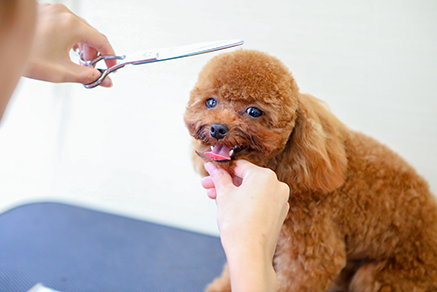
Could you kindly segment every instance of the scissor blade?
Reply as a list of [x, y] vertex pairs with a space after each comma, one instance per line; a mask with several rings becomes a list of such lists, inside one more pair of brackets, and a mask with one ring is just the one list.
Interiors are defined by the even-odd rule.
[[209, 42], [176, 47], [157, 49], [152, 50], [136, 52], [128, 55], [123, 59], [122, 63], [127, 64], [141, 64], [160, 61], [168, 60], [190, 56], [206, 53], [242, 45], [245, 42], [242, 40], [233, 40], [229, 41]]
[[182, 46], [170, 48], [167, 48], [158, 50], [158, 54], [157, 59], [160, 60], [167, 60], [171, 59], [184, 57], [201, 54], [228, 48], [238, 46], [244, 43], [242, 40], [234, 40], [230, 41], [211, 42]]

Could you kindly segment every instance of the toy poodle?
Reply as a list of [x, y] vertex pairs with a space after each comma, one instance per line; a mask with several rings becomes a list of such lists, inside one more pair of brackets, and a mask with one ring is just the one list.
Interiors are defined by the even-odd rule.
[[[206, 176], [203, 166], [206, 159], [231, 172], [235, 159], [245, 159], [257, 165], [274, 170], [278, 178], [290, 186], [290, 209], [282, 228], [273, 262], [278, 279], [279, 291], [309, 292], [332, 291], [370, 292], [377, 291], [437, 291], [437, 205], [426, 181], [403, 159], [386, 146], [363, 134], [349, 129], [336, 118], [320, 100], [308, 94], [301, 93], [291, 73], [281, 61], [265, 53], [251, 50], [239, 50], [215, 56], [203, 69], [191, 94], [184, 119], [193, 140], [193, 158], [196, 170]], [[207, 287], [207, 291], [231, 291], [228, 271], [226, 266], [223, 274]]]

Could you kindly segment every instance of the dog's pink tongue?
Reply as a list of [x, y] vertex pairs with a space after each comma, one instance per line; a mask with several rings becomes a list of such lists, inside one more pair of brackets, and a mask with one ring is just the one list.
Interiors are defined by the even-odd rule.
[[214, 146], [211, 152], [209, 152], [203, 153], [207, 156], [214, 160], [231, 160], [231, 158], [229, 155], [231, 148], [227, 146], [216, 144], [218, 145]]

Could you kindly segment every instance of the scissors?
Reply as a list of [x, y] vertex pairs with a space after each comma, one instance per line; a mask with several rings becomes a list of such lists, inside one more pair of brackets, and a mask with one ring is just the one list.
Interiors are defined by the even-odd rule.
[[138, 51], [130, 54], [117, 56], [118, 55], [100, 55], [95, 59], [88, 61], [83, 60], [83, 52], [72, 51], [79, 56], [79, 63], [84, 66], [93, 67], [101, 60], [120, 60], [117, 64], [105, 69], [97, 69], [101, 72], [101, 76], [95, 81], [89, 84], [84, 85], [85, 88], [93, 88], [101, 84], [104, 79], [111, 73], [129, 64], [136, 65], [151, 63], [162, 61], [197, 55], [229, 48], [245, 44], [243, 40], [226, 40], [228, 41], [223, 41], [200, 43], [189, 45], [174, 47], [142, 51]]

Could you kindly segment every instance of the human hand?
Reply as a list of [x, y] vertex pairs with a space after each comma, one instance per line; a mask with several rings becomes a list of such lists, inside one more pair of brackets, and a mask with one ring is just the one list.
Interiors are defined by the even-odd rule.
[[[71, 61], [70, 56], [70, 50], [77, 47], [82, 51], [84, 60], [91, 60], [97, 57], [98, 53], [105, 55], [115, 55], [114, 51], [112, 47], [105, 36], [92, 27], [83, 19], [75, 15], [66, 6], [59, 4], [43, 4], [38, 5], [37, 20], [34, 42], [27, 66], [24, 71], [24, 76], [36, 79], [58, 83], [63, 82], [75, 82], [88, 84], [98, 79], [101, 74], [97, 69], [78, 65]], [[113, 84], [110, 78], [106, 77], [101, 86], [109, 87]], [[107, 66], [112, 66], [116, 64], [116, 60], [106, 60]]]
[[[207, 191], [209, 197], [216, 200], [218, 215], [218, 222], [222, 243], [226, 253], [229, 265], [233, 290], [238, 286], [240, 291], [272, 291], [276, 282], [272, 261], [281, 227], [286, 217], [289, 207], [288, 201], [289, 193], [289, 188], [285, 183], [279, 182], [276, 175], [272, 170], [256, 166], [247, 161], [239, 160], [236, 163], [234, 180], [226, 171], [217, 168], [211, 163], [206, 163], [205, 168], [211, 176], [202, 179], [202, 185]], [[252, 283], [253, 287], [247, 287], [248, 283]], [[260, 290], [255, 290], [251, 288], [255, 287]]]

